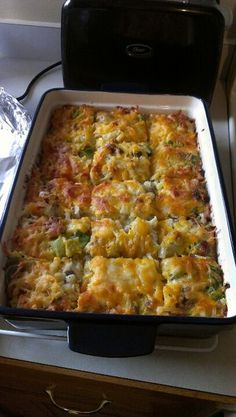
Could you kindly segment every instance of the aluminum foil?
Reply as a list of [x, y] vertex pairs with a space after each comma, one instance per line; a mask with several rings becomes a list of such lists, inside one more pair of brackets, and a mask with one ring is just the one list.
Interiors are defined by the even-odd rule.
[[0, 86], [0, 224], [1, 224], [6, 206], [10, 193], [21, 156], [24, 147], [31, 123], [31, 119], [29, 114], [27, 111], [16, 99], [6, 92]]

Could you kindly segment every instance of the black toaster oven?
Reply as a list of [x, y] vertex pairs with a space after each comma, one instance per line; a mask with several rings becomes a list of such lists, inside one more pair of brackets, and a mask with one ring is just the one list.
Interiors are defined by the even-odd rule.
[[127, 0], [67, 0], [62, 9], [62, 63], [64, 84], [66, 88], [75, 89], [148, 93], [193, 95], [204, 99], [210, 104], [217, 76], [222, 49], [224, 29], [224, 20], [223, 16], [214, 0], [204, 1]]

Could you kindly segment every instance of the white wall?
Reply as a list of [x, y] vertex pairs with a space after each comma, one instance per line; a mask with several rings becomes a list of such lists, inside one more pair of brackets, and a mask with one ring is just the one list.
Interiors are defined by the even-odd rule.
[[[54, 25], [60, 25], [61, 12], [61, 8], [65, 0], [0, 0], [0, 22], [8, 21], [6, 22], [18, 21], [16, 22], [22, 21], [25, 23], [40, 22], [43, 24], [51, 23]], [[231, 44], [236, 45], [236, 0], [221, 0], [220, 5], [224, 7], [229, 7], [233, 12], [234, 19], [232, 25], [227, 32], [225, 38], [227, 43]]]
[[0, 20], [3, 21], [5, 20], [10, 21], [14, 20], [39, 22], [43, 22], [60, 23], [61, 7], [65, 0], [0, 0]]
[[[59, 24], [60, 22], [61, 8], [65, 0], [0, 0], [0, 20], [18, 20], [38, 22], [50, 22]], [[229, 33], [231, 38], [233, 37], [236, 38], [236, 0], [221, 0], [220, 4], [223, 6], [230, 6], [234, 13], [234, 23]]]

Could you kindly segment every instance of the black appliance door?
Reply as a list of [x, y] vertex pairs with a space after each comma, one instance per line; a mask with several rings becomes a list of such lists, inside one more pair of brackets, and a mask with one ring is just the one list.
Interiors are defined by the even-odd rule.
[[220, 12], [214, 7], [195, 6], [178, 3], [151, 1], [136, 2], [128, 1], [74, 1], [66, 2], [62, 12], [62, 52], [64, 85], [68, 88], [79, 88], [95, 90], [155, 93], [185, 94], [197, 96], [205, 99], [209, 102], [212, 96], [217, 75], [223, 42], [224, 20]]

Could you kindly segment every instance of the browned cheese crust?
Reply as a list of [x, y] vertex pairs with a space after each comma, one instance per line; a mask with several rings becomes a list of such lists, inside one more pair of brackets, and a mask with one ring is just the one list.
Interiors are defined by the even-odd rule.
[[9, 305], [16, 307], [92, 313], [197, 316], [222, 317], [227, 314], [226, 295], [227, 286], [217, 259], [217, 232], [212, 222], [211, 209], [198, 143], [198, 134], [194, 121], [183, 112], [146, 114], [137, 107], [101, 109], [86, 105], [67, 105], [56, 108], [52, 113], [48, 130], [43, 139], [40, 153], [26, 184], [26, 194], [22, 212], [15, 230], [9, 242], [5, 242], [7, 290]]

